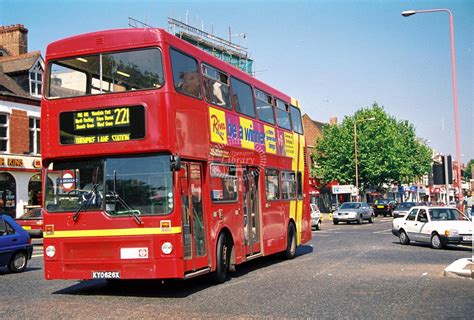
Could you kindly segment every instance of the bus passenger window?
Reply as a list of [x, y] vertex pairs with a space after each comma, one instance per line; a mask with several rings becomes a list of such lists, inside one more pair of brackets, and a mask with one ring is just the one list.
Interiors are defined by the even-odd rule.
[[211, 67], [203, 64], [202, 66], [203, 82], [204, 90], [206, 101], [215, 105], [230, 109], [231, 107], [230, 101], [229, 92], [228, 78], [226, 74]]
[[301, 113], [299, 109], [293, 106], [292, 105], [290, 109], [291, 111], [291, 119], [294, 131], [300, 134], [303, 134], [303, 127], [301, 117]]
[[210, 185], [211, 193], [211, 198], [213, 202], [232, 202], [237, 200], [238, 193], [237, 186], [237, 167], [232, 165], [218, 164], [213, 163], [210, 167], [211, 179]]
[[296, 197], [296, 180], [295, 173], [291, 172], [282, 172], [282, 199], [295, 199]]
[[174, 86], [177, 92], [197, 98], [201, 98], [201, 90], [198, 72], [198, 65], [197, 61], [193, 58], [184, 54], [173, 49], [170, 49], [171, 60], [173, 76]]
[[258, 117], [261, 120], [270, 124], [274, 124], [273, 103], [272, 104], [273, 99], [271, 96], [257, 89], [255, 89], [256, 104]]
[[255, 117], [255, 111], [254, 104], [251, 87], [247, 84], [235, 78], [231, 77], [231, 82], [233, 97], [232, 95], [232, 100], [233, 106], [236, 111], [240, 113], [251, 117]]
[[288, 104], [287, 104], [282, 101], [278, 99], [276, 99], [276, 104], [277, 108], [276, 109], [277, 123], [280, 128], [285, 128], [283, 129], [291, 130], [291, 127], [290, 116], [288, 112], [289, 111]]
[[280, 199], [280, 191], [279, 174], [278, 170], [271, 169], [267, 169], [265, 173], [265, 178], [266, 196], [267, 200], [276, 200]]

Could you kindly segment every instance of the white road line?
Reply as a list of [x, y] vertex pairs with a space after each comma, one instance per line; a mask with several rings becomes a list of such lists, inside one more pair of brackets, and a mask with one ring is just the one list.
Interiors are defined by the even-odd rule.
[[45, 255], [43, 254], [35, 254], [31, 256], [33, 257], [31, 258], [36, 257], [42, 257]]
[[383, 233], [391, 231], [393, 229], [387, 229], [385, 230], [373, 232], [375, 234]]

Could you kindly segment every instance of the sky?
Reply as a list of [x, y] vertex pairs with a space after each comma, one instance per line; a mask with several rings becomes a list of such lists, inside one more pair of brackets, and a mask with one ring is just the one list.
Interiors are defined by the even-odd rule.
[[474, 0], [428, 1], [351, 1], [347, 0], [319, 1], [224, 1], [92, 0], [73, 1], [33, 0], [0, 0], [0, 25], [23, 24], [28, 30], [29, 51], [40, 50], [44, 56], [48, 43], [70, 36], [94, 31], [128, 27], [128, 16], [158, 27], [167, 28], [167, 17], [184, 20], [187, 13], [189, 23], [210, 32], [212, 27], [215, 35], [228, 38], [229, 25], [233, 34], [246, 33], [246, 38], [233, 37], [233, 41], [249, 48], [257, 78], [300, 101], [304, 112], [314, 120], [327, 123], [333, 115], [340, 121], [362, 107], [369, 107], [375, 102], [383, 106], [388, 113], [400, 120], [407, 120], [415, 126], [416, 134], [438, 152], [455, 156], [455, 133], [449, 21], [448, 13], [424, 13], [405, 18], [400, 13], [405, 10], [447, 8], [453, 12], [459, 119], [461, 162], [465, 163], [474, 157], [474, 83], [473, 79], [474, 67]]

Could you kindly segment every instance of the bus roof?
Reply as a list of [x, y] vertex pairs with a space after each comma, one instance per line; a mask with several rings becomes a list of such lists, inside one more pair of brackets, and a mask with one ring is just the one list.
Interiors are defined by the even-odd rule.
[[299, 103], [296, 99], [291, 97], [233, 66], [215, 57], [201, 49], [175, 36], [160, 28], [130, 28], [126, 29], [117, 29], [92, 32], [74, 36], [53, 42], [48, 45], [46, 52], [46, 61], [67, 57], [92, 54], [100, 52], [109, 52], [119, 50], [136, 48], [153, 46], [160, 42], [164, 42], [175, 48], [179, 49], [196, 58], [202, 62], [207, 63], [214, 67], [231, 74], [243, 81], [247, 82], [272, 95], [292, 104], [294, 106], [300, 108]]

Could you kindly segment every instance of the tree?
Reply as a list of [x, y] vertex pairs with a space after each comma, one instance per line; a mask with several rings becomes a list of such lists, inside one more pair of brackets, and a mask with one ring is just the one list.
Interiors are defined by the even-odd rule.
[[465, 180], [470, 181], [468, 180], [472, 179], [472, 168], [474, 165], [474, 159], [472, 159], [467, 163], [466, 168], [463, 173], [463, 176]]
[[[394, 117], [389, 115], [375, 102], [371, 107], [358, 110], [353, 116], [346, 116], [340, 125], [327, 125], [323, 127], [322, 135], [316, 142], [314, 158], [317, 165], [313, 168], [313, 173], [325, 182], [335, 180], [343, 184], [355, 184], [354, 130], [354, 123], [356, 120], [357, 132], [358, 163], [359, 175], [359, 187], [363, 189], [370, 187], [381, 190], [384, 184], [389, 185], [395, 182], [408, 183], [430, 171], [432, 152], [429, 147], [416, 137], [414, 126], [407, 121], [398, 120]], [[375, 117], [374, 121], [363, 120]]]

